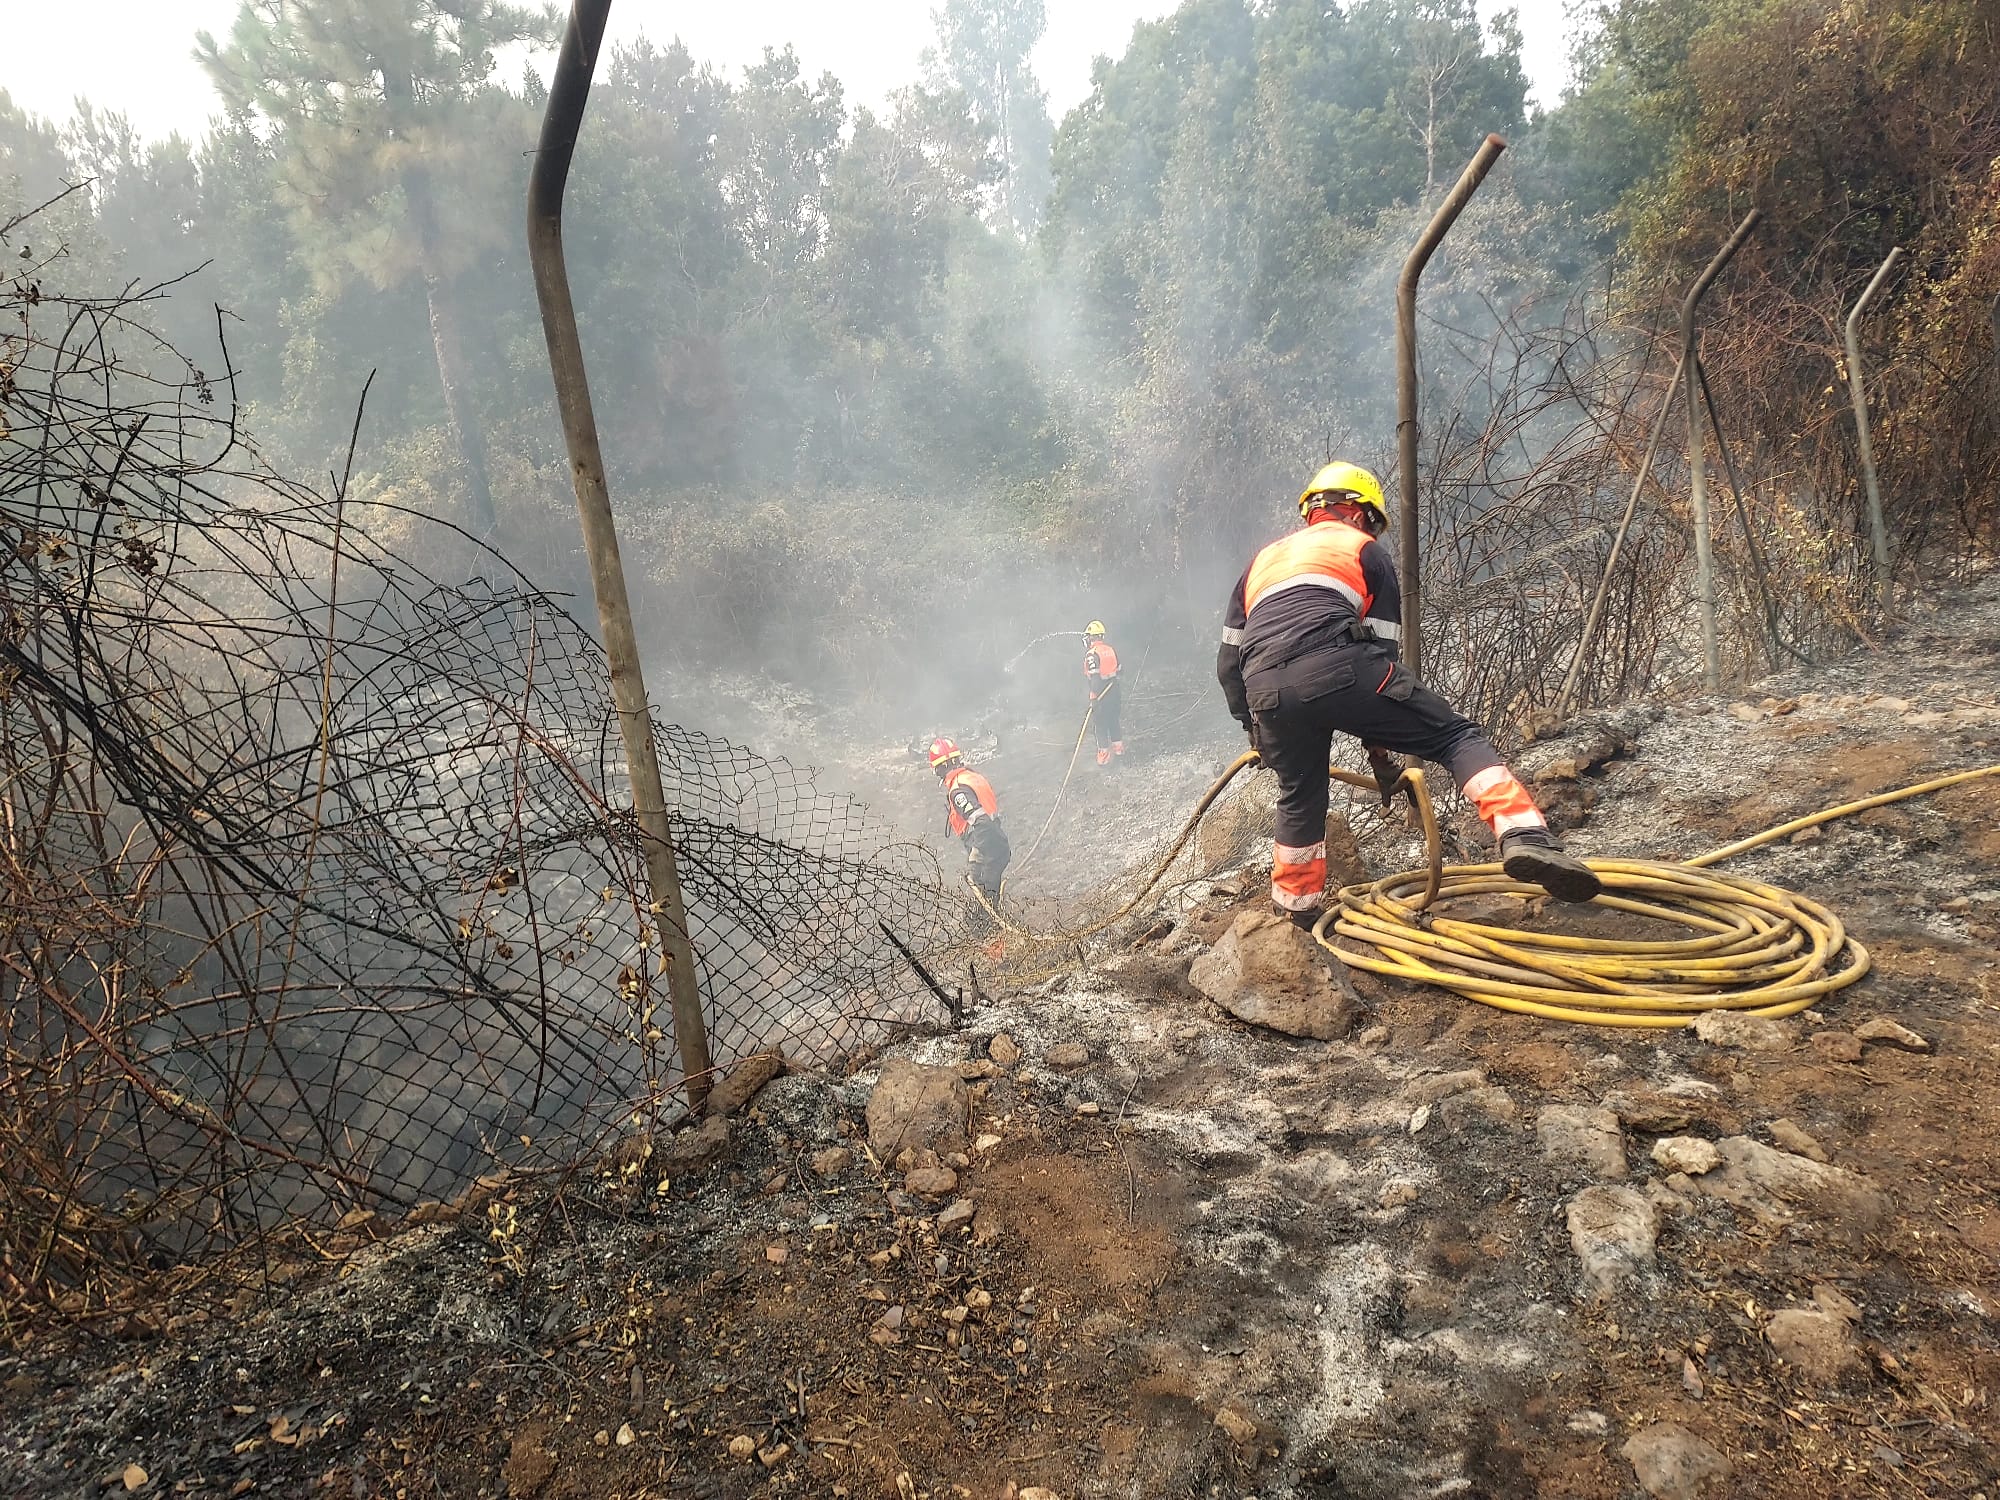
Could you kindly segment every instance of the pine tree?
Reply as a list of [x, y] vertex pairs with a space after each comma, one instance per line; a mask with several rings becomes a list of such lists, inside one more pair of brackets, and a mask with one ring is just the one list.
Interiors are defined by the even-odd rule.
[[436, 175], [457, 124], [492, 86], [496, 51], [513, 43], [553, 41], [553, 13], [489, 0], [244, 0], [225, 45], [200, 32], [196, 52], [231, 111], [260, 115], [280, 133], [281, 181], [296, 232], [317, 274], [336, 286], [359, 274], [385, 290], [418, 276], [425, 292], [431, 339], [451, 434], [465, 467], [472, 529], [486, 535], [496, 530], [482, 426], [472, 401], [456, 278], [474, 244], [446, 232]]

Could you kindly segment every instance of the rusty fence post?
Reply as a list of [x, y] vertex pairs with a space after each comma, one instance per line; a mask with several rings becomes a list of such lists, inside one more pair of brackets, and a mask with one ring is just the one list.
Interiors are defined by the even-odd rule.
[[1751, 209], [1687, 293], [1681, 308], [1680, 323], [1686, 404], [1687, 438], [1697, 575], [1697, 603], [1700, 612], [1705, 686], [1712, 692], [1720, 690], [1721, 676], [1713, 552], [1710, 533], [1701, 427], [1700, 382], [1691, 376], [1696, 367], [1696, 311], [1709, 288], [1761, 219], [1761, 210]]
[[1431, 219], [1404, 264], [1397, 285], [1396, 350], [1398, 387], [1398, 437], [1400, 480], [1399, 561], [1403, 622], [1401, 658], [1412, 672], [1422, 673], [1421, 557], [1417, 463], [1418, 433], [1416, 350], [1416, 294], [1422, 272], [1437, 247], [1508, 144], [1498, 134], [1489, 134]]
[[574, 0], [554, 73], [529, 186], [528, 243], [553, 377], [630, 780], [651, 895], [651, 924], [665, 961], [678, 1052], [691, 1103], [698, 1108], [707, 1094], [712, 1067], [689, 925], [682, 896], [647, 695], [565, 262], [561, 218], [565, 188], [611, 0]]
[[1889, 547], [1873, 450], [1859, 340], [1859, 324], [1877, 294], [1902, 257], [1901, 246], [1892, 248], [1846, 316], [1844, 331], [1848, 381], [1857, 430], [1857, 440], [1864, 481], [1879, 606], [1885, 621], [1891, 610], [1891, 567]]

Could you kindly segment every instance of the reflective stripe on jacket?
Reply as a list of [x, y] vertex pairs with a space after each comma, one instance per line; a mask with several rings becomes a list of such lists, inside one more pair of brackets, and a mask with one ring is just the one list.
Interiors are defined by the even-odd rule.
[[1341, 624], [1364, 627], [1394, 657], [1401, 636], [1400, 589], [1388, 550], [1361, 528], [1323, 514], [1307, 526], [1262, 548], [1239, 580], [1226, 609], [1216, 672], [1232, 715], [1247, 726], [1251, 720], [1244, 678], [1281, 667], [1304, 653], [1339, 641]]

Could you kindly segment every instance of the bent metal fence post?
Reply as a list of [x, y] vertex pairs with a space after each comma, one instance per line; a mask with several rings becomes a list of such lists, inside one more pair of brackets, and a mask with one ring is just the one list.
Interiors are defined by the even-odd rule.
[[692, 947], [651, 726], [650, 711], [565, 262], [561, 218], [566, 184], [611, 0], [576, 0], [569, 18], [551, 87], [529, 187], [528, 241], [538, 297], [625, 754], [669, 985], [676, 1040], [690, 1101], [698, 1106], [708, 1093], [711, 1060]]
[[1863, 473], [1879, 605], [1885, 621], [1892, 610], [1890, 553], [1871, 436], [1859, 338], [1859, 323], [1904, 253], [1900, 246], [1893, 247], [1850, 310], [1843, 324], [1848, 380], [1855, 417], [1858, 450]]
[[1418, 431], [1416, 352], [1416, 298], [1420, 278], [1430, 258], [1506, 147], [1503, 137], [1489, 133], [1435, 213], [1406, 260], [1398, 279], [1396, 316], [1400, 498], [1399, 517], [1402, 530], [1399, 552], [1404, 624], [1401, 656], [1412, 672], [1422, 673], [1422, 594], [1417, 461]]
[[1761, 210], [1751, 209], [1690, 288], [1682, 304], [1680, 322], [1691, 492], [1692, 521], [1696, 554], [1697, 600], [1700, 616], [1705, 685], [1711, 693], [1721, 688], [1721, 672], [1712, 538], [1710, 532], [1702, 438], [1700, 382], [1696, 378], [1697, 307], [1714, 281], [1740, 248], [1762, 217]]

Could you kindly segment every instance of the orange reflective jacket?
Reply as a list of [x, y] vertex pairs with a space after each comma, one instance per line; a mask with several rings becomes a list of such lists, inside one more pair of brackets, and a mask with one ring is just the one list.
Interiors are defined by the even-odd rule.
[[946, 795], [949, 831], [952, 836], [963, 837], [975, 823], [986, 817], [998, 817], [997, 798], [989, 782], [980, 774], [962, 765], [950, 773], [943, 783]]
[[1367, 617], [1373, 602], [1361, 561], [1361, 553], [1374, 539], [1360, 528], [1336, 522], [1311, 525], [1269, 544], [1255, 557], [1246, 577], [1243, 602], [1246, 615], [1255, 611], [1258, 603], [1274, 594], [1297, 587], [1315, 587], [1333, 590], [1348, 601], [1358, 619]]
[[1118, 662], [1115, 650], [1106, 642], [1101, 640], [1089, 644], [1086, 653], [1085, 670], [1093, 699], [1115, 680], [1118, 670]]

